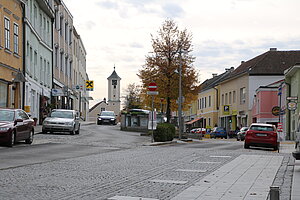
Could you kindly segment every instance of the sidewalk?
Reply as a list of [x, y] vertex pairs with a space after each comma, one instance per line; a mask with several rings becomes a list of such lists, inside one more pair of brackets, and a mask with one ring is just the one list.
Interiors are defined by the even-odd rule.
[[[249, 200], [264, 200], [268, 199], [270, 189], [283, 160], [283, 156], [255, 155], [242, 155], [223, 166], [214, 172], [208, 175], [201, 180], [185, 190], [171, 200], [242, 200], [240, 199]], [[300, 200], [300, 161], [296, 161], [295, 164], [293, 176], [292, 187], [291, 200]], [[286, 142], [282, 142], [280, 150], [281, 153], [291, 153], [294, 149], [294, 143], [288, 141]]]

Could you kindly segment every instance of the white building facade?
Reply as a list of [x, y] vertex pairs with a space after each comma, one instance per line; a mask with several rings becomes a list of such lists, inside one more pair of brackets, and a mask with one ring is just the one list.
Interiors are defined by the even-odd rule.
[[26, 74], [25, 76], [27, 81], [25, 84], [25, 94], [24, 109], [32, 115], [32, 117], [40, 121], [45, 116], [43, 116], [51, 97], [52, 79], [52, 60], [53, 44], [52, 40], [53, 36], [53, 32], [52, 28], [54, 16], [52, 1], [40, 0], [28, 0], [25, 4], [25, 15], [24, 19], [25, 27], [25, 41], [24, 45], [25, 53], [25, 70]]

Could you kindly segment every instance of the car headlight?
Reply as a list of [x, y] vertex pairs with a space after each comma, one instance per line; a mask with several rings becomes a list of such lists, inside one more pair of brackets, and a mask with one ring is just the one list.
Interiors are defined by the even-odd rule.
[[50, 123], [48, 121], [44, 121], [43, 124], [46, 125]]
[[116, 120], [112, 118], [113, 119], [109, 119], [112, 121]]
[[7, 131], [11, 128], [8, 127], [0, 127], [0, 131]]

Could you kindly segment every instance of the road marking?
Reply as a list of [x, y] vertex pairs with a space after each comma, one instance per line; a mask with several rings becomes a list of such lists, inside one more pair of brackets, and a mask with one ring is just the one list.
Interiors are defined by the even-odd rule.
[[150, 180], [150, 182], [159, 183], [168, 183], [172, 184], [183, 185], [189, 182], [187, 181], [180, 181], [168, 180], [164, 180], [152, 179], [154, 180]]
[[180, 172], [191, 172], [200, 173], [204, 173], [208, 171], [206, 170], [197, 170], [183, 169], [178, 169], [175, 171]]
[[231, 158], [231, 156], [209, 156], [212, 158]]
[[204, 164], [218, 164], [222, 162], [202, 162], [200, 161], [195, 163]]
[[110, 200], [158, 200], [160, 199], [149, 198], [137, 197], [123, 196], [115, 196], [107, 199]]

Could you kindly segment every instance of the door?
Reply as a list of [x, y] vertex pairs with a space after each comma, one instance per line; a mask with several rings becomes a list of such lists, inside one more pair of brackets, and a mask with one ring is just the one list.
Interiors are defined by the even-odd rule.
[[16, 120], [19, 122], [16, 122], [16, 133], [15, 138], [16, 136], [16, 141], [24, 140], [22, 139], [25, 137], [27, 129], [26, 127], [26, 123], [25, 125], [24, 122], [21, 111], [16, 111]]
[[29, 118], [29, 116], [25, 112], [21, 110], [20, 113], [21, 116], [23, 120], [24, 126], [24, 130], [23, 139], [28, 139], [29, 135], [30, 137], [30, 132], [32, 129], [33, 124], [33, 120]]

